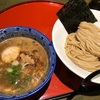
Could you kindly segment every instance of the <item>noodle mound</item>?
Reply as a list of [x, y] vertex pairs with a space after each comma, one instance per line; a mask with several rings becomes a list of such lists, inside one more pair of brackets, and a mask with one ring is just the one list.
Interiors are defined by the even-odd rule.
[[100, 69], [100, 28], [95, 25], [91, 23], [85, 22], [81, 22], [79, 26], [77, 31], [74, 33], [69, 34], [66, 40], [65, 49], [67, 56], [76, 64], [80, 67], [88, 71], [92, 71], [90, 72]]

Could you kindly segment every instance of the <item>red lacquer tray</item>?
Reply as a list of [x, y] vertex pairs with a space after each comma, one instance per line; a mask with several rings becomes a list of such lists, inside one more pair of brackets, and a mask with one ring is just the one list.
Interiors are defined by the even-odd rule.
[[[57, 19], [56, 12], [57, 14], [58, 10], [64, 5], [58, 3], [48, 2], [28, 2], [30, 3], [26, 3], [15, 6], [10, 8], [6, 10], [0, 14], [0, 28], [4, 28], [10, 26], [26, 26], [34, 28], [40, 31], [46, 35], [51, 41], [52, 39], [52, 29], [54, 24]], [[45, 87], [38, 92], [36, 94], [24, 99], [25, 100], [32, 100], [48, 98], [49, 97], [54, 96], [65, 93], [72, 92], [74, 88], [71, 87], [76, 87], [77, 82], [75, 83], [78, 79], [79, 82], [78, 76], [76, 76], [65, 67], [59, 59], [57, 56], [57, 63], [56, 68], [54, 74], [53, 74], [51, 79]], [[74, 81], [74, 85], [73, 84]]]

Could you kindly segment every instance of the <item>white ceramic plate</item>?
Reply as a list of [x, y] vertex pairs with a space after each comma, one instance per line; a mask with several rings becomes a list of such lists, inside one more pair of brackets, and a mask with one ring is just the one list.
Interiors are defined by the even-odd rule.
[[[73, 72], [82, 78], [87, 78], [85, 77], [91, 73], [87, 71], [82, 69], [73, 63], [67, 56], [65, 52], [64, 45], [65, 47], [65, 41], [68, 34], [64, 27], [60, 21], [58, 18], [53, 27], [52, 34], [52, 39], [55, 50], [58, 56], [61, 60], [66, 66], [67, 67]], [[99, 26], [100, 26], [100, 22], [99, 24], [100, 20], [100, 11], [95, 10], [91, 10], [96, 18], [97, 18], [98, 22], [94, 23]], [[96, 83], [100, 83], [100, 76], [96, 77], [91, 80]]]

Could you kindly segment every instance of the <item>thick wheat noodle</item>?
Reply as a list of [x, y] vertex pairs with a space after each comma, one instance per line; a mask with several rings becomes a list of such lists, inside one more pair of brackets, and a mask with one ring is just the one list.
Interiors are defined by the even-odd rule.
[[65, 49], [66, 53], [71, 60], [80, 67], [88, 71], [94, 71], [100, 69], [100, 28], [95, 25], [91, 23], [85, 22], [81, 22], [79, 26], [77, 31], [74, 33], [69, 34], [67, 37], [65, 45]]

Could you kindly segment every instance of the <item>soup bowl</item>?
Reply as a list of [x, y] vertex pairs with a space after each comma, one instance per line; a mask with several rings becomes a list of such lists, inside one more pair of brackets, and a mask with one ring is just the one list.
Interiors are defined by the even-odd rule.
[[10, 26], [12, 27], [3, 28], [5, 29], [0, 29], [0, 42], [1, 42], [10, 38], [15, 37], [27, 37], [37, 41], [39, 43], [40, 43], [46, 52], [48, 57], [48, 68], [45, 76], [42, 80], [36, 87], [32, 89], [27, 92], [19, 94], [13, 94], [15, 95], [11, 94], [8, 94], [0, 92], [0, 99], [8, 99], [12, 100], [24, 98], [32, 95], [37, 92], [46, 85], [46, 84], [50, 79], [54, 71], [56, 63], [56, 54], [53, 47], [52, 43], [44, 34], [37, 30], [36, 29], [24, 26]]

